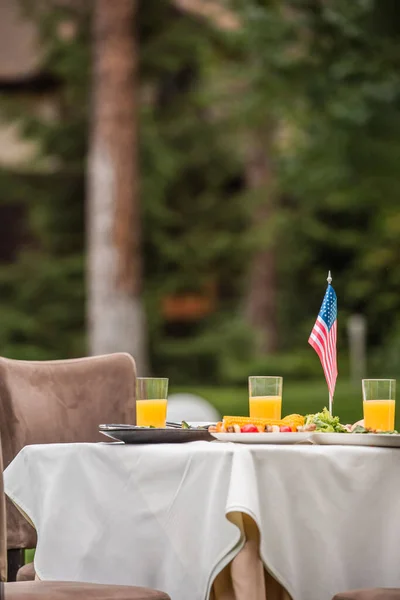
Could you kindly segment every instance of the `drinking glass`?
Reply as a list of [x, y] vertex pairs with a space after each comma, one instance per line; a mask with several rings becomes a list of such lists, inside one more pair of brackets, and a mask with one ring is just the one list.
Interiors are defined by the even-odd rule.
[[169, 380], [166, 378], [137, 378], [136, 385], [136, 425], [144, 427], [148, 427], [165, 428], [166, 424], [168, 385]]
[[364, 379], [362, 382], [363, 400], [364, 426], [369, 429], [385, 431], [390, 431], [394, 430], [395, 420], [395, 402], [396, 380], [390, 379]]
[[275, 376], [253, 376], [249, 378], [249, 411], [250, 417], [259, 418], [264, 418], [281, 419], [282, 394], [283, 378]]

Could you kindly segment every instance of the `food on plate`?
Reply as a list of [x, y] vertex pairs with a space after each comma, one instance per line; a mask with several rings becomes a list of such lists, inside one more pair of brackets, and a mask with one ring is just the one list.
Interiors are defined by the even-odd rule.
[[357, 425], [354, 429], [352, 429], [351, 433], [369, 433], [390, 434], [397, 434], [399, 433], [395, 430], [388, 430], [390, 431], [380, 430], [368, 429], [361, 425]]
[[297, 414], [293, 414], [287, 416], [280, 420], [268, 418], [258, 418], [234, 416], [225, 416], [222, 421], [213, 426], [209, 426], [209, 431], [213, 433], [254, 433], [277, 432], [296, 432], [304, 423], [304, 417]]
[[356, 422], [352, 425], [346, 425], [346, 428], [349, 428], [352, 433], [357, 427], [361, 427], [361, 428], [365, 429], [364, 425], [364, 421], [363, 419]]
[[393, 434], [397, 434], [397, 431], [387, 431], [365, 428], [363, 420], [357, 422], [352, 425], [350, 424], [344, 425], [340, 423], [339, 417], [332, 417], [326, 407], [325, 407], [322, 412], [305, 416], [305, 425], [298, 430], [301, 431], [314, 431], [320, 433], [370, 433]]
[[308, 431], [338, 433], [348, 433], [349, 431], [345, 426], [340, 423], [339, 417], [333, 417], [325, 407], [322, 412], [311, 414], [306, 416], [304, 425], [301, 430], [304, 431]]
[[280, 420], [268, 418], [259, 418], [235, 416], [225, 416], [222, 421], [208, 427], [209, 433], [281, 433], [300, 432], [333, 433], [370, 433], [397, 434], [397, 431], [386, 431], [374, 430], [365, 428], [363, 421], [358, 421], [352, 425], [342, 425], [338, 416], [331, 416], [326, 407], [321, 412], [304, 416], [297, 414], [292, 414], [287, 416]]
[[250, 424], [247, 424], [243, 426], [240, 431], [243, 433], [257, 433], [259, 432], [258, 428], [254, 425]]

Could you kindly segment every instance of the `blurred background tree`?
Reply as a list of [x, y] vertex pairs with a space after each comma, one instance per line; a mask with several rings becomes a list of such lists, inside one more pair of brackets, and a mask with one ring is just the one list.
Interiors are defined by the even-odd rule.
[[97, 0], [93, 6], [92, 53], [92, 70], [89, 147], [88, 155], [86, 213], [86, 229], [87, 269], [86, 267], [88, 337], [90, 354], [98, 355], [121, 351], [127, 352], [135, 357], [138, 372], [144, 375], [148, 374], [146, 322], [142, 299], [142, 274], [141, 217], [138, 175], [138, 109], [139, 88], [137, 76], [136, 0], [120, 0], [116, 3], [111, 3], [107, 0]]
[[[137, 35], [139, 51], [139, 162], [143, 236], [143, 292], [147, 315], [150, 356], [153, 372], [169, 375], [175, 382], [239, 383], [251, 372], [273, 370], [293, 379], [321, 377], [319, 364], [306, 342], [324, 294], [327, 270], [331, 268], [339, 301], [339, 338], [341, 374], [347, 374], [345, 326], [347, 316], [358, 311], [368, 318], [370, 370], [398, 372], [400, 286], [399, 253], [400, 211], [398, 205], [400, 138], [399, 30], [393, 17], [394, 1], [283, 1], [142, 0], [137, 7]], [[40, 155], [51, 160], [51, 172], [22, 174], [4, 168], [0, 175], [0, 200], [21, 210], [7, 220], [19, 231], [12, 254], [3, 253], [0, 274], [0, 341], [3, 354], [24, 358], [74, 356], [86, 353], [84, 271], [84, 186], [87, 149], [90, 84], [90, 7], [60, 3], [30, 14], [39, 30], [43, 52], [41, 70], [51, 82], [58, 101], [58, 118], [49, 120], [34, 114], [4, 89], [0, 106], [9, 119], [18, 119], [23, 135], [40, 143]]]

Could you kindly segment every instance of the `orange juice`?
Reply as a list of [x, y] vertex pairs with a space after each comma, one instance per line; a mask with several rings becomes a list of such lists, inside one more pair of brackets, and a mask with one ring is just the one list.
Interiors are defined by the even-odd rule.
[[153, 399], [149, 400], [137, 400], [136, 405], [136, 422], [138, 426], [147, 427], [165, 428], [166, 424], [167, 403], [167, 399]]
[[366, 428], [377, 429], [385, 431], [390, 431], [394, 429], [395, 415], [395, 400], [368, 400], [363, 402], [364, 418], [364, 425]]
[[279, 396], [252, 396], [249, 400], [249, 407], [250, 417], [258, 418], [262, 418], [281, 419], [281, 414], [282, 398]]

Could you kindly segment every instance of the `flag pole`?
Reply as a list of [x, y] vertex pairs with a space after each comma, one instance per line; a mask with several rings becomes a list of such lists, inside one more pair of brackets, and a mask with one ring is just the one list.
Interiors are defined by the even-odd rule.
[[[329, 412], [332, 417], [333, 415], [333, 398], [330, 392], [329, 393]], [[328, 285], [331, 285], [332, 281], [331, 272], [329, 269], [327, 279]]]

